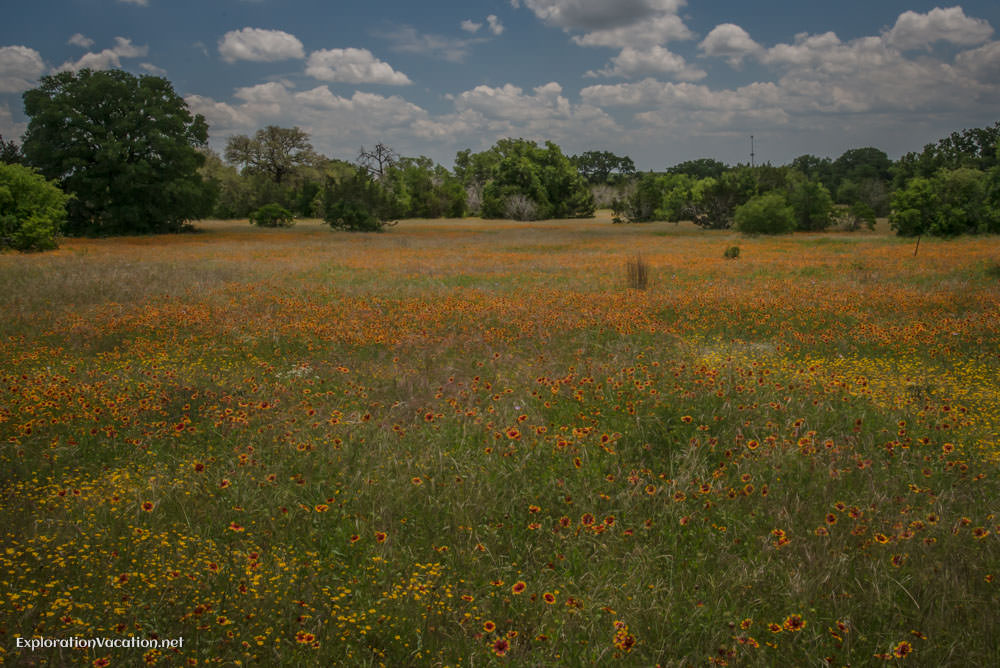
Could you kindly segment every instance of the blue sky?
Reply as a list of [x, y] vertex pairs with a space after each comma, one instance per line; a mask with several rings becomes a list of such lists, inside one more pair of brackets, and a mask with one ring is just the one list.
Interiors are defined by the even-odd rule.
[[193, 110], [209, 119], [212, 145], [221, 150], [228, 136], [272, 125], [307, 129], [317, 150], [331, 157], [353, 160], [360, 146], [382, 141], [405, 155], [426, 155], [450, 167], [458, 149], [482, 150], [504, 136], [556, 141], [568, 154], [593, 149], [631, 156], [641, 169], [660, 169], [686, 159], [710, 157], [732, 163], [749, 160], [749, 135], [755, 135], [758, 160], [782, 164], [805, 152], [833, 157], [850, 148], [875, 145], [896, 157], [958, 129], [990, 125], [1000, 118], [1000, 2], [979, 0], [958, 5], [893, 0], [805, 3], [786, 0], [493, 0], [478, 2], [263, 0], [34, 0], [3, 9], [0, 25], [0, 135], [17, 139], [26, 126], [20, 95], [43, 75], [64, 69], [117, 67], [138, 74], [151, 73], [167, 77]]

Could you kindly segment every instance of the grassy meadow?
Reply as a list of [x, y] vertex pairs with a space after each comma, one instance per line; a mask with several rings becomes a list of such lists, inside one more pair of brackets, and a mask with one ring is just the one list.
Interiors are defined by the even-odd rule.
[[[192, 235], [65, 241], [59, 251], [36, 255], [0, 254], [0, 661], [9, 665], [653, 666], [1000, 665], [1000, 238], [924, 239], [919, 248], [884, 231], [752, 238], [672, 224], [612, 225], [606, 215], [594, 220], [542, 222], [404, 221], [380, 235], [339, 234], [308, 220], [288, 230], [255, 229], [241, 222], [206, 222]], [[16, 649], [16, 636], [185, 638], [181, 650]], [[628, 288], [625, 268], [639, 251], [648, 269], [648, 289]], [[741, 247], [738, 260], [722, 257], [732, 244]]]

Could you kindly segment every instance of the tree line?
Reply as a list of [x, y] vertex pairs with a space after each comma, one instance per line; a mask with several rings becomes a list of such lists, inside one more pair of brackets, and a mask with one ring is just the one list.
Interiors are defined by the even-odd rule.
[[895, 161], [873, 146], [848, 150], [836, 159], [803, 154], [786, 165], [729, 165], [707, 158], [682, 162], [660, 171], [638, 172], [630, 158], [602, 150], [567, 156], [556, 143], [507, 138], [480, 152], [459, 151], [451, 170], [423, 156], [405, 158], [383, 143], [361, 148], [352, 161], [329, 158], [314, 150], [308, 134], [300, 128], [264, 127], [254, 134], [230, 136], [222, 156], [207, 148], [208, 126], [203, 116], [193, 115], [166, 79], [123, 72], [82, 70], [46, 76], [22, 97], [29, 123], [21, 146], [0, 136], [0, 246], [32, 251], [54, 247], [59, 235], [117, 235], [184, 231], [201, 218], [247, 219], [262, 226], [292, 225], [296, 218], [318, 217], [337, 230], [378, 230], [400, 218], [482, 217], [526, 220], [593, 216], [596, 208], [612, 208], [615, 223], [688, 220], [705, 229], [735, 229], [749, 234], [873, 226], [876, 218], [888, 216], [892, 228], [904, 236], [1000, 233], [1000, 124], [955, 133]]

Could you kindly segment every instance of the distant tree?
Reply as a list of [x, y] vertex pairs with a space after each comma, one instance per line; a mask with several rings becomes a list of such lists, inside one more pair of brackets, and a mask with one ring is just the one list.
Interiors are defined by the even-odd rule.
[[461, 182], [443, 167], [435, 164], [428, 158], [422, 156], [418, 158], [401, 158], [387, 170], [383, 182], [395, 197], [400, 217], [436, 218], [441, 217], [460, 217], [464, 214], [466, 194]]
[[793, 172], [789, 182], [786, 195], [788, 203], [792, 208], [797, 228], [801, 230], [814, 231], [825, 230], [832, 223], [833, 201], [829, 192], [824, 185], [817, 180], [811, 180], [798, 172]]
[[850, 205], [863, 204], [872, 210], [875, 215], [880, 216], [888, 215], [890, 208], [890, 197], [889, 182], [885, 180], [876, 178], [866, 178], [859, 181], [848, 179], [843, 180], [836, 192], [836, 202]]
[[232, 164], [241, 165], [244, 175], [263, 174], [279, 187], [299, 167], [310, 163], [315, 160], [316, 156], [309, 141], [309, 134], [297, 127], [285, 128], [271, 125], [257, 131], [252, 138], [245, 135], [234, 135], [228, 139], [225, 154], [226, 160]]
[[734, 214], [735, 228], [745, 234], [778, 234], [791, 232], [795, 227], [794, 213], [792, 207], [788, 205], [782, 193], [775, 191], [753, 197], [744, 204], [737, 207]]
[[790, 165], [791, 168], [803, 174], [807, 179], [820, 181], [829, 190], [835, 188], [833, 174], [833, 163], [829, 158], [816, 156], [809, 154], [805, 154], [794, 158]]
[[870, 230], [874, 230], [876, 221], [876, 215], [873, 209], [862, 202], [858, 202], [848, 207], [842, 206], [835, 209], [834, 216], [834, 222], [842, 227], [845, 231], [855, 231], [861, 228], [862, 224]]
[[358, 153], [357, 163], [367, 170], [372, 177], [379, 180], [383, 178], [389, 169], [399, 160], [399, 155], [390, 147], [380, 142], [370, 150], [366, 150], [363, 145]]
[[56, 241], [66, 216], [65, 204], [68, 198], [54, 183], [47, 181], [33, 169], [20, 165], [0, 163], [0, 249], [11, 248], [21, 251], [36, 251], [56, 248]]
[[890, 179], [892, 162], [884, 151], [873, 147], [866, 147], [847, 150], [833, 162], [832, 169], [837, 185], [845, 179], [858, 181], [866, 179], [875, 179], [886, 181]]
[[[459, 154], [455, 170], [464, 175], [468, 183], [475, 185], [480, 178], [484, 178], [481, 187], [481, 216], [488, 218], [502, 218], [511, 213], [531, 218], [567, 218], [592, 216], [594, 211], [593, 195], [583, 178], [557, 145], [547, 141], [544, 148], [531, 141], [522, 139], [503, 139], [482, 155]], [[532, 202], [532, 206], [512, 205], [522, 202], [525, 197]]]
[[591, 184], [604, 184], [635, 174], [635, 165], [629, 156], [620, 157], [608, 151], [587, 151], [582, 154], [573, 156], [570, 159], [581, 175]]
[[891, 228], [895, 230], [899, 236], [914, 237], [919, 237], [929, 232], [936, 219], [938, 210], [940, 206], [940, 198], [931, 180], [923, 177], [915, 177], [909, 181], [906, 187], [895, 192], [892, 199], [892, 212], [889, 219]]
[[990, 127], [967, 129], [952, 134], [934, 143], [925, 145], [921, 153], [911, 152], [906, 154], [897, 161], [892, 170], [894, 187], [903, 188], [908, 180], [917, 176], [929, 178], [942, 169], [957, 169], [963, 167], [987, 171], [1000, 164], [997, 148], [1000, 143], [1000, 120]]
[[651, 172], [647, 172], [638, 177], [620, 198], [616, 198], [612, 203], [613, 221], [617, 223], [631, 223], [648, 222], [656, 219], [662, 205], [665, 193], [665, 177]]
[[209, 215], [215, 218], [225, 219], [246, 218], [254, 210], [255, 198], [254, 189], [249, 179], [241, 176], [234, 166], [224, 163], [221, 157], [208, 147], [201, 149], [205, 157], [205, 162], [198, 170], [206, 183], [210, 184], [216, 194], [214, 207]]
[[931, 178], [916, 177], [910, 180], [905, 188], [898, 190], [893, 197], [890, 224], [900, 236], [920, 236], [925, 234], [948, 237], [962, 234], [993, 233], [1000, 232], [1000, 211], [994, 205], [994, 174], [968, 168], [961, 168], [953, 170], [942, 169]]
[[367, 232], [383, 230], [396, 215], [396, 203], [391, 192], [381, 183], [374, 178], [368, 169], [358, 165], [353, 173], [341, 179], [329, 179], [323, 192], [320, 206], [323, 219], [334, 229]]
[[0, 164], [21, 164], [23, 159], [20, 148], [14, 141], [5, 141], [2, 135], [0, 135]]
[[670, 167], [665, 171], [669, 174], [683, 174], [700, 179], [709, 178], [719, 179], [730, 168], [722, 162], [708, 158], [701, 158], [699, 159], [686, 161]]
[[73, 234], [126, 234], [174, 232], [184, 229], [190, 220], [199, 218], [211, 212], [214, 189], [202, 179], [198, 171], [206, 157], [197, 149], [207, 142], [207, 124], [202, 116], [191, 116], [186, 104], [165, 78], [148, 76], [136, 77], [119, 69], [95, 72], [85, 69], [77, 73], [65, 72], [43, 77], [38, 88], [23, 93], [25, 112], [30, 118], [22, 149], [27, 163], [38, 168], [46, 178], [57, 180], [65, 192], [74, 196], [68, 206], [67, 232]]
[[690, 199], [685, 207], [685, 214], [698, 226], [707, 229], [726, 229], [732, 226], [736, 208], [745, 203], [758, 192], [757, 179], [753, 169], [744, 167], [725, 172], [718, 178], [705, 178], [694, 183], [691, 188]]
[[249, 217], [249, 223], [262, 227], [290, 227], [294, 225], [294, 214], [283, 207], [275, 203], [270, 203], [261, 207], [252, 213]]

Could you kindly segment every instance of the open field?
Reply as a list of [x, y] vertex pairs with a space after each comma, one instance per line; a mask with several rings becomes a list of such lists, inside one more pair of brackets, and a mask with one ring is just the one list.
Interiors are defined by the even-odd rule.
[[[285, 230], [261, 230], [236, 222], [208, 222], [197, 235], [65, 241], [59, 251], [41, 255], [0, 255], [0, 600], [0, 660], [11, 665], [606, 665], [1000, 665], [1000, 239], [923, 240], [915, 258], [912, 243], [883, 233], [821, 234], [752, 239], [669, 224], [614, 226], [605, 218], [544, 223], [405, 220], [382, 235], [335, 233], [313, 221]], [[185, 638], [179, 650], [16, 649], [17, 636]], [[639, 248], [651, 273], [647, 291], [627, 289], [624, 266]], [[739, 260], [722, 258], [731, 245], [741, 246]]]

